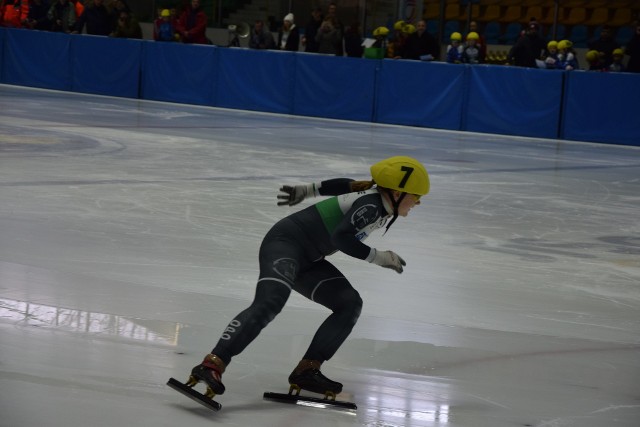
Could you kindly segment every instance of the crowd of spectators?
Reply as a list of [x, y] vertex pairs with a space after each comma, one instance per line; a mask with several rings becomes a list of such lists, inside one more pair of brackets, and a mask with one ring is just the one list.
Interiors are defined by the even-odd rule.
[[[275, 37], [263, 20], [256, 21], [250, 30], [248, 45], [250, 49], [273, 49], [355, 57], [369, 57], [432, 61], [445, 61], [451, 63], [481, 64], [487, 62], [487, 45], [476, 21], [469, 22], [467, 33], [453, 32], [443, 44], [428, 31], [425, 21], [421, 20], [414, 24], [397, 20], [393, 28], [379, 27], [372, 32], [375, 43], [367, 45], [358, 21], [345, 26], [339, 18], [337, 3], [330, 2], [325, 12], [320, 6], [313, 9], [305, 27], [297, 26], [294, 14], [290, 12], [284, 17]], [[142, 39], [142, 31], [138, 21], [125, 0], [0, 0], [0, 26], [26, 28], [47, 31]], [[567, 70], [581, 69], [571, 40], [545, 40], [536, 18], [532, 18], [504, 59], [504, 63], [515, 66]], [[603, 26], [598, 37], [589, 41], [583, 69], [594, 71], [640, 72], [640, 23], [635, 22], [633, 36], [623, 47], [614, 40], [613, 28], [607, 25]], [[160, 9], [153, 25], [153, 37], [155, 41], [212, 44], [206, 35], [208, 19], [201, 7], [201, 0], [181, 0], [181, 9]], [[368, 49], [375, 50], [375, 56], [368, 56]], [[441, 44], [447, 47], [441, 56]]]

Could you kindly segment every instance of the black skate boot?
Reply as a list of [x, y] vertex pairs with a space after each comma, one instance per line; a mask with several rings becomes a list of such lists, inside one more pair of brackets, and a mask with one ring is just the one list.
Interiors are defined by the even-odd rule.
[[221, 375], [225, 372], [226, 365], [219, 357], [213, 354], [208, 354], [204, 359], [202, 363], [193, 368], [191, 374], [188, 385], [192, 386], [201, 381], [205, 382], [208, 386], [207, 397], [214, 397], [211, 395], [222, 395], [225, 391], [225, 387], [221, 380]]
[[330, 398], [335, 400], [336, 395], [342, 391], [343, 386], [341, 383], [330, 380], [321, 373], [320, 368], [322, 362], [314, 360], [303, 359], [289, 377], [290, 389], [290, 394], [295, 390], [298, 395], [301, 389], [325, 395], [325, 398]]

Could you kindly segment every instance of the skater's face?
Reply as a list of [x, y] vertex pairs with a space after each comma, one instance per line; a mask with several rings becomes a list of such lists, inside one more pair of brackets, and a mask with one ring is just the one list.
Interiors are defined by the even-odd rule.
[[[408, 216], [410, 210], [415, 206], [420, 204], [420, 196], [408, 193], [402, 200], [398, 208], [398, 215], [404, 217]], [[395, 199], [398, 200], [402, 193], [396, 191], [394, 194]]]

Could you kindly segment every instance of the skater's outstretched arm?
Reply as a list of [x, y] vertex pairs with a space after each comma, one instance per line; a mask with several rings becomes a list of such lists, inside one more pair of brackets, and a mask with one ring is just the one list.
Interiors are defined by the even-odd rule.
[[283, 185], [280, 189], [281, 194], [278, 194], [278, 206], [282, 206], [286, 205], [291, 206], [295, 205], [307, 198], [319, 196], [335, 196], [363, 190], [369, 188], [374, 184], [370, 181], [358, 181], [348, 178], [335, 178], [316, 183], [291, 186], [287, 185]]

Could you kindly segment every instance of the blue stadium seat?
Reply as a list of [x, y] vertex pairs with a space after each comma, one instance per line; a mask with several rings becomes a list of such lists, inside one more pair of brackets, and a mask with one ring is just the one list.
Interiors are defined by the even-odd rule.
[[499, 44], [499, 41], [501, 33], [501, 28], [499, 23], [495, 21], [487, 22], [484, 32], [484, 36], [487, 44]]
[[507, 25], [505, 33], [503, 37], [505, 44], [509, 45], [513, 45], [517, 41], [520, 36], [522, 29], [522, 24], [515, 22], [513, 22]]
[[578, 48], [583, 48], [587, 47], [588, 35], [588, 27], [584, 25], [576, 25], [572, 28], [569, 40], [571, 40], [574, 46]]
[[444, 32], [444, 44], [448, 44], [450, 37], [453, 32], [459, 32], [460, 30], [460, 26], [459, 21], [448, 21], [445, 23]]
[[620, 27], [617, 31], [615, 38], [616, 42], [622, 46], [626, 46], [633, 36], [635, 32], [634, 27], [626, 26], [624, 27]]

